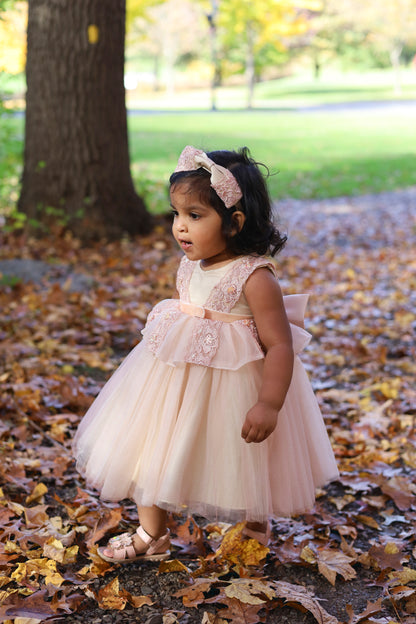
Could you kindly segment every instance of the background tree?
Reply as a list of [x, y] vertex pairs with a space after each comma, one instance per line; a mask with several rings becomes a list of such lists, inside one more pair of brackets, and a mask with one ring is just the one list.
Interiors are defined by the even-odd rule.
[[129, 50], [134, 49], [141, 53], [142, 57], [152, 60], [154, 76], [154, 84], [157, 89], [163, 83], [168, 94], [172, 94], [175, 90], [175, 70], [178, 65], [186, 65], [190, 61], [207, 53], [209, 45], [208, 36], [208, 29], [202, 14], [201, 7], [196, 3], [186, 0], [166, 0], [162, 2], [152, 2], [145, 15], [136, 12], [131, 23], [129, 38]]
[[58, 3], [52, 0], [29, 0], [27, 43], [27, 91], [25, 133], [24, 166], [19, 207], [31, 219], [44, 223], [60, 214], [72, 231], [83, 239], [120, 236], [124, 232], [138, 234], [147, 232], [150, 227], [150, 218], [140, 197], [136, 194], [130, 173], [124, 83], [125, 0], [62, 0]]
[[380, 2], [376, 0], [368, 0], [364, 3], [360, 0], [324, 0], [322, 9], [318, 15], [310, 15], [311, 23], [310, 37], [308, 42], [318, 73], [323, 60], [336, 56], [355, 65], [363, 62], [386, 67], [389, 61], [394, 70], [395, 88], [396, 94], [401, 92], [400, 77], [401, 55], [406, 46], [416, 46], [416, 0], [391, 0], [387, 2]]
[[245, 69], [248, 92], [247, 107], [252, 108], [254, 93], [254, 88], [257, 76], [258, 61], [266, 52], [270, 59], [270, 51], [273, 47], [276, 53], [286, 50], [286, 41], [292, 37], [300, 35], [308, 29], [308, 21], [301, 9], [317, 10], [321, 5], [320, 0], [260, 0], [256, 2], [236, 0], [220, 0], [219, 24], [222, 28], [224, 42], [227, 47], [245, 49]]

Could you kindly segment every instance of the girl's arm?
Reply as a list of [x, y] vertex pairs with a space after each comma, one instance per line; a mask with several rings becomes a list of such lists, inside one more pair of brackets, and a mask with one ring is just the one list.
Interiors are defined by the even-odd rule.
[[278, 414], [283, 404], [291, 381], [294, 357], [291, 332], [284, 306], [282, 294], [277, 280], [268, 268], [259, 268], [251, 275], [246, 284], [244, 292], [249, 306], [253, 313], [260, 340], [266, 353], [264, 364], [262, 382], [257, 402], [248, 412], [240, 434], [246, 442], [261, 442], [267, 438], [276, 427]]

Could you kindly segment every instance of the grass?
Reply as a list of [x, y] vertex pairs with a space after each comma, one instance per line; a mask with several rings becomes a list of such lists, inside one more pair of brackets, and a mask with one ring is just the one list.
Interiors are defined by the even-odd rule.
[[[257, 85], [257, 102], [263, 102], [263, 110], [246, 111], [241, 109], [242, 89], [234, 89], [226, 101], [228, 110], [213, 113], [197, 109], [202, 102], [203, 92], [194, 92], [193, 100], [188, 94], [178, 93], [175, 102], [182, 102], [182, 112], [158, 112], [129, 115], [129, 131], [132, 172], [139, 192], [145, 196], [152, 211], [163, 211], [166, 206], [166, 183], [180, 152], [187, 143], [206, 149], [234, 149], [247, 144], [256, 159], [270, 167], [269, 187], [273, 198], [318, 198], [386, 191], [416, 185], [416, 127], [413, 108], [390, 108], [326, 111], [295, 111], [294, 101], [303, 106], [345, 101], [386, 100], [392, 93], [392, 74], [375, 72], [371, 75], [324, 75], [319, 83], [300, 76]], [[2, 115], [0, 119], [0, 211], [17, 197], [22, 145], [23, 119]], [[404, 99], [416, 96], [416, 72], [404, 72]], [[144, 95], [141, 102], [144, 109], [148, 107]]]
[[416, 184], [416, 133], [413, 111], [380, 110], [376, 112], [363, 110], [359, 112], [315, 113], [277, 112], [233, 112], [178, 114], [152, 114], [129, 117], [130, 147], [134, 173], [140, 171], [153, 178], [167, 179], [174, 167], [179, 153], [186, 143], [207, 149], [233, 149], [247, 144], [256, 159], [267, 164], [273, 174], [268, 180], [272, 197], [318, 198], [386, 191]]

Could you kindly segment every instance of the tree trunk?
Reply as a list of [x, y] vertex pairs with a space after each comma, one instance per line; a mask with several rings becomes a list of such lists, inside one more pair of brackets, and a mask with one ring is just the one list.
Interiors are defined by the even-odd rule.
[[394, 93], [397, 95], [401, 95], [402, 91], [401, 85], [400, 66], [400, 59], [403, 48], [403, 44], [397, 41], [396, 40], [390, 52], [390, 58], [393, 70], [394, 76]]
[[27, 89], [24, 167], [19, 207], [30, 219], [47, 225], [59, 216], [69, 228], [83, 240], [118, 237], [125, 232], [132, 234], [141, 234], [149, 231], [151, 220], [140, 197], [136, 195], [130, 172], [124, 80], [125, 0], [29, 0], [27, 68]]
[[246, 71], [246, 79], [248, 92], [247, 105], [247, 109], [252, 109], [253, 105], [254, 98], [255, 76], [255, 69], [254, 46], [254, 34], [252, 25], [249, 22], [247, 25], [247, 30], [246, 34], [247, 38]]

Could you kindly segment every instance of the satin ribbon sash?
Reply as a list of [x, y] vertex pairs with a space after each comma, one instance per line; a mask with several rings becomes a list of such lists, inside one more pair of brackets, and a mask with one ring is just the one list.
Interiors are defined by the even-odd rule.
[[191, 303], [180, 301], [180, 307], [181, 311], [191, 316], [197, 317], [203, 319], [208, 319], [216, 321], [231, 322], [241, 320], [251, 319], [255, 318], [251, 315], [241, 315], [222, 312], [206, 308]]

